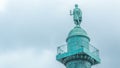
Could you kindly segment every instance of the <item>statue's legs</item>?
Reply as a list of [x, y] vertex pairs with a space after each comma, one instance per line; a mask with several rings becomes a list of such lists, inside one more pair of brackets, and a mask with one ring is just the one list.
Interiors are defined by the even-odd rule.
[[79, 17], [79, 23], [80, 25], [82, 21], [82, 17]]
[[77, 25], [78, 25], [78, 21], [76, 20], [74, 20], [74, 24]]
[[74, 20], [75, 25], [80, 25], [81, 24], [81, 20]]

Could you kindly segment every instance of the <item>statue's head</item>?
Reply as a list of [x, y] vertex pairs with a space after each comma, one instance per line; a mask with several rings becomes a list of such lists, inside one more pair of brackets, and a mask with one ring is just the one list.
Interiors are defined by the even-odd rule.
[[78, 8], [78, 4], [75, 4], [75, 8]]

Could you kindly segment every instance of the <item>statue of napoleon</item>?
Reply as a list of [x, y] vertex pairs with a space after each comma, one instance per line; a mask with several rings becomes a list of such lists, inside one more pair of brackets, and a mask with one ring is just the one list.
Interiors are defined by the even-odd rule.
[[73, 19], [75, 24], [78, 25], [80, 25], [82, 20], [82, 11], [78, 8], [78, 4], [75, 4], [75, 8], [73, 9], [73, 13], [70, 9], [70, 15], [73, 15]]

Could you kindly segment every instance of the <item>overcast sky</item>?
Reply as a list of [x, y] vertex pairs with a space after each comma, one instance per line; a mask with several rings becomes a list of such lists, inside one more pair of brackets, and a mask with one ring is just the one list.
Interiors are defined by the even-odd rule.
[[60, 63], [56, 61], [56, 55], [57, 47], [61, 45], [66, 43], [65, 41], [70, 30], [74, 27], [74, 23], [72, 18], [69, 14], [69, 10], [73, 9], [75, 4], [77, 3], [81, 9], [83, 14], [83, 21], [81, 25], [87, 32], [89, 36], [91, 39], [91, 44], [96, 47], [100, 50], [101, 64], [92, 67], [95, 68], [119, 68], [120, 58], [120, 6], [120, 0], [0, 0], [0, 68], [65, 68], [65, 66]]

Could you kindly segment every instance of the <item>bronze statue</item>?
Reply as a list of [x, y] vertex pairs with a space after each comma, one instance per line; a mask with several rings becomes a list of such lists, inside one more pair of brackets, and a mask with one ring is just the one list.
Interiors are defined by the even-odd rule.
[[70, 11], [70, 15], [73, 15], [73, 19], [75, 24], [78, 25], [80, 25], [82, 20], [82, 11], [78, 8], [78, 4], [75, 4], [75, 7], [73, 11], [74, 12]]

